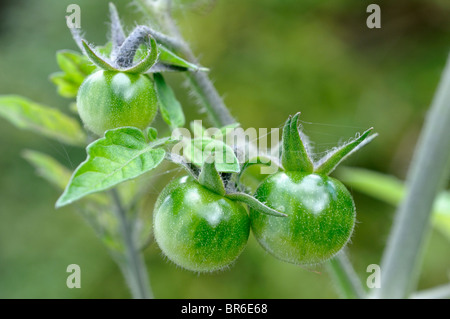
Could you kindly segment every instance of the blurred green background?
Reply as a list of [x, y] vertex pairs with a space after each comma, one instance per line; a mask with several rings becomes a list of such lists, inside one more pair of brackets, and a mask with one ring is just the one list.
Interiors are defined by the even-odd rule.
[[[218, 0], [196, 6], [190, 1], [175, 13], [181, 29], [204, 65], [211, 68], [211, 76], [233, 114], [244, 127], [280, 127], [289, 115], [301, 110], [304, 129], [315, 143], [315, 148], [319, 153], [371, 126], [380, 134], [377, 139], [344, 164], [362, 167], [404, 178], [418, 136], [450, 48], [450, 2], [443, 0], [415, 1], [411, 0], [375, 1], [381, 6], [382, 29], [366, 28], [366, 6], [374, 1], [250, 0]], [[21, 156], [22, 149], [29, 148], [48, 153], [70, 168], [75, 168], [85, 157], [85, 150], [67, 146], [15, 128], [4, 120], [0, 120], [0, 298], [128, 298], [129, 294], [121, 273], [93, 232], [70, 207], [55, 211], [54, 204], [60, 193], [39, 177]], [[81, 6], [81, 24], [88, 40], [99, 45], [106, 42], [108, 12], [107, 1], [73, 0], [10, 1], [0, 2], [0, 94], [19, 94], [68, 112], [69, 100], [59, 97], [47, 76], [58, 69], [54, 53], [60, 49], [76, 49], [65, 23], [66, 7], [72, 2]], [[155, 243], [144, 252], [156, 298], [334, 298], [338, 296], [324, 267], [305, 269], [278, 261], [263, 251], [251, 236], [249, 246], [231, 268], [220, 273], [197, 275], [178, 268], [164, 258]], [[389, 231], [395, 208], [354, 191], [358, 223], [349, 249], [356, 271], [365, 279], [367, 264], [378, 263]], [[426, 288], [449, 281], [450, 259], [450, 243], [439, 233], [433, 232], [430, 237], [419, 288]], [[203, 118], [183, 87], [181, 75], [171, 75], [169, 79], [185, 108], [188, 120]], [[145, 22], [142, 15], [127, 1], [114, 1], [130, 30], [138, 22]], [[82, 272], [82, 289], [66, 288], [66, 266], [73, 263], [80, 265]], [[149, 196], [153, 199], [172, 175], [158, 182]]]

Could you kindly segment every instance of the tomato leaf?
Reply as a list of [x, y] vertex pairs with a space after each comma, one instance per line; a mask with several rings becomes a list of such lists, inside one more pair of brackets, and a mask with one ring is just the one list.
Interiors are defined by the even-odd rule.
[[50, 80], [57, 86], [58, 92], [61, 96], [69, 98], [76, 97], [78, 89], [86, 77], [93, 72], [96, 68], [89, 60], [88, 58], [78, 52], [67, 50], [62, 50], [57, 52], [56, 58], [59, 66], [62, 72], [56, 72], [50, 75]]
[[207, 157], [214, 153], [215, 159], [215, 167], [218, 172], [240, 173], [240, 167], [239, 162], [232, 148], [219, 140], [204, 138], [196, 138], [188, 141], [184, 148], [184, 152], [183, 154], [187, 161], [201, 168]]
[[165, 151], [159, 148], [157, 149], [153, 148], [157, 142], [153, 143], [147, 144], [143, 132], [136, 128], [130, 127], [117, 128], [119, 129], [108, 130], [103, 137], [92, 143], [87, 148], [87, 159], [78, 166], [64, 192], [56, 203], [56, 207], [61, 207], [69, 204], [89, 194], [102, 191], [110, 188], [120, 183], [137, 177], [157, 167], [163, 160], [165, 156]]
[[283, 213], [277, 211], [269, 207], [258, 200], [252, 196], [245, 193], [231, 193], [224, 196], [230, 199], [244, 203], [246, 204], [250, 207], [261, 213], [269, 215], [271, 215], [279, 217], [287, 217], [287, 215]]
[[159, 105], [162, 117], [164, 120], [172, 129], [184, 126], [185, 122], [185, 119], [181, 104], [177, 99], [171, 87], [167, 85], [163, 77], [160, 73], [155, 73], [154, 76], [156, 90], [158, 98]]
[[67, 144], [81, 146], [85, 145], [86, 137], [78, 121], [68, 116], [56, 109], [50, 107], [35, 103], [23, 97], [11, 95], [0, 96], [0, 116], [6, 119], [19, 128], [33, 131], [41, 134], [45, 136]]
[[199, 183], [214, 192], [222, 196], [226, 194], [226, 190], [221, 177], [215, 167], [214, 160], [214, 156], [209, 156], [204, 163], [198, 179]]
[[71, 172], [52, 157], [46, 154], [39, 152], [31, 150], [24, 150], [22, 155], [36, 170], [37, 174], [49, 182], [53, 185], [60, 189], [64, 189], [66, 185], [70, 180]]
[[[402, 181], [392, 176], [364, 169], [352, 168], [345, 167], [337, 170], [337, 177], [346, 184], [352, 187], [353, 189], [393, 205], [399, 205], [405, 194], [405, 187]], [[450, 239], [450, 191], [442, 191], [436, 198], [433, 207], [433, 226], [449, 238]]]
[[369, 137], [369, 135], [374, 128], [370, 128], [358, 137], [333, 150], [317, 162], [315, 167], [314, 172], [327, 175], [331, 173], [339, 164], [349, 156], [374, 139], [377, 135], [376, 133]]
[[286, 171], [298, 171], [309, 172], [309, 173], [313, 171], [313, 163], [308, 153], [299, 131], [299, 127], [298, 120], [300, 113], [297, 113], [293, 118], [289, 117], [285, 124], [283, 129], [282, 142], [282, 152], [281, 159], [282, 165]]

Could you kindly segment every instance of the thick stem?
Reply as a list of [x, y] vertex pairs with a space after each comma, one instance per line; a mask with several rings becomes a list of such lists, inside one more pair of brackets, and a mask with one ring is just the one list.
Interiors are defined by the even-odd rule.
[[450, 55], [442, 78], [424, 125], [406, 180], [407, 194], [397, 211], [389, 240], [382, 259], [381, 268], [382, 275], [380, 288], [374, 297], [389, 298], [406, 298], [416, 286], [418, 278], [424, 245], [430, 228], [432, 206], [437, 193], [443, 186], [449, 175], [450, 159]]
[[414, 293], [411, 297], [413, 299], [450, 299], [450, 283], [446, 284], [432, 288]]
[[338, 286], [340, 293], [343, 298], [350, 299], [360, 299], [365, 298], [365, 294], [366, 295], [360, 280], [353, 268], [345, 252], [343, 251], [330, 260], [328, 264], [328, 270]]
[[125, 246], [125, 259], [121, 266], [123, 272], [132, 293], [134, 299], [148, 299], [153, 298], [152, 293], [149, 287], [149, 281], [146, 266], [138, 247], [133, 236], [133, 226], [127, 215], [125, 210], [122, 204], [117, 190], [113, 189], [111, 193], [113, 199], [116, 207], [116, 211], [119, 223], [120, 230]]

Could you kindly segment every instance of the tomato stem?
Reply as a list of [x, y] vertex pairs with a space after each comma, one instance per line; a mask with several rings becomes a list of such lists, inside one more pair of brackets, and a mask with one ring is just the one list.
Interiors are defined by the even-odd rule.
[[127, 213], [123, 206], [119, 195], [116, 189], [112, 189], [111, 193], [115, 206], [119, 224], [120, 231], [125, 245], [125, 260], [120, 265], [134, 298], [137, 299], [149, 299], [154, 297], [149, 287], [149, 282], [146, 265], [139, 250], [139, 248], [133, 236], [134, 232], [133, 221], [127, 215]]
[[340, 292], [343, 297], [347, 299], [360, 299], [365, 298], [365, 292], [362, 285], [360, 280], [351, 264], [345, 251], [341, 251], [332, 259], [328, 263], [328, 268], [331, 275], [333, 277], [340, 289]]
[[389, 239], [382, 259], [381, 268], [382, 273], [380, 289], [375, 293], [375, 297], [386, 298], [407, 298], [416, 285], [418, 280], [421, 260], [423, 256], [424, 246], [430, 230], [432, 206], [436, 196], [448, 179], [450, 172], [450, 149], [449, 145], [450, 137], [450, 56], [449, 56], [438, 88], [427, 117], [414, 153], [411, 165], [406, 178], [407, 194], [397, 211]]
[[[188, 70], [186, 76], [194, 94], [198, 97], [199, 104], [205, 108], [214, 126], [220, 127], [232, 124], [236, 122], [231, 114], [211, 81], [206, 73], [195, 70]], [[198, 61], [191, 49], [182, 36], [171, 15], [170, 9], [171, 9], [170, 1], [161, 1], [166, 3], [166, 6], [161, 5], [157, 14], [152, 14], [152, 8], [149, 8], [147, 2], [137, 0], [138, 5], [142, 8], [145, 14], [166, 30], [170, 37], [165, 36], [166, 40], [170, 40], [170, 43], [163, 43], [159, 37], [163, 34], [156, 34], [154, 30], [152, 35], [157, 41], [170, 46], [178, 53], [184, 56], [189, 62], [200, 65]]]

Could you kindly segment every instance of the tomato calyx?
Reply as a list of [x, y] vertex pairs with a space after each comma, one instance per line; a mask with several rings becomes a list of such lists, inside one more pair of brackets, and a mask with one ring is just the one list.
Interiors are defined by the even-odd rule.
[[251, 195], [243, 192], [238, 191], [237, 182], [238, 182], [239, 172], [219, 172], [216, 167], [215, 162], [216, 154], [213, 153], [207, 157], [200, 170], [194, 165], [188, 162], [181, 156], [174, 154], [169, 154], [168, 159], [177, 164], [182, 166], [194, 179], [198, 183], [209, 190], [219, 195], [234, 201], [240, 202], [245, 204], [251, 208], [256, 210], [264, 214], [280, 217], [287, 217], [287, 215], [269, 207]]
[[187, 61], [175, 54], [171, 49], [180, 48], [183, 44], [170, 37], [167, 36], [144, 25], [139, 25], [126, 37], [118, 15], [117, 10], [113, 3], [109, 3], [111, 24], [110, 25], [111, 42], [109, 42], [103, 47], [94, 48], [86, 40], [82, 38], [80, 29], [72, 28], [70, 30], [75, 41], [80, 49], [90, 60], [96, 66], [104, 70], [137, 74], [194, 70], [206, 72], [208, 69], [194, 64]]
[[370, 134], [374, 128], [370, 128], [344, 144], [331, 150], [324, 156], [317, 161], [312, 160], [312, 151], [309, 145], [309, 141], [307, 137], [301, 130], [299, 123], [299, 119], [300, 111], [292, 117], [290, 115], [284, 126], [282, 138], [281, 165], [285, 171], [296, 171], [308, 173], [314, 173], [324, 175], [328, 175], [344, 160], [349, 156], [374, 139], [378, 134]]

